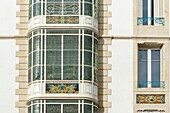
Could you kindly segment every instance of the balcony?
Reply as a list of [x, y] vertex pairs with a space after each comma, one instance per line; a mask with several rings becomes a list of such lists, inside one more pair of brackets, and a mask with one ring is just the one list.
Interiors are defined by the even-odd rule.
[[137, 17], [137, 25], [150, 25], [145, 23], [147, 23], [153, 21], [154, 22], [154, 26], [155, 24], [164, 26], [165, 24], [165, 18], [161, 17], [151, 17], [145, 18], [141, 17]]
[[138, 81], [138, 88], [165, 88], [165, 82], [163, 81]]

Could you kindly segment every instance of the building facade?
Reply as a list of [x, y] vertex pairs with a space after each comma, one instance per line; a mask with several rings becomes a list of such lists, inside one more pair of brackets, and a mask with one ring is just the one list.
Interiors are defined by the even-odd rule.
[[0, 49], [1, 57], [0, 64], [1, 70], [0, 81], [1, 95], [0, 100], [4, 102], [0, 107], [0, 112], [13, 113], [126, 113], [169, 113], [170, 109], [169, 100], [170, 102], [169, 91], [169, 59], [170, 43], [169, 39], [170, 35], [169, 24], [169, 0], [153, 0], [15, 0], [1, 4], [2, 11], [0, 15], [4, 15], [1, 19], [2, 25], [2, 29], [0, 33]]

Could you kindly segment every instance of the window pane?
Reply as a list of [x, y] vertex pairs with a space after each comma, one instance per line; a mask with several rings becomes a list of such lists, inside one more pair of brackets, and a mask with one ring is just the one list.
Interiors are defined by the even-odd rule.
[[152, 71], [151, 70], [152, 73], [152, 87], [160, 87], [160, 62], [158, 61], [152, 61], [152, 65], [151, 63], [152, 67], [151, 65], [152, 69], [151, 67]]
[[154, 60], [160, 61], [160, 50], [152, 50], [151, 53], [151, 59]]
[[61, 36], [55, 35], [47, 35], [46, 42], [46, 48], [49, 49], [61, 49]]
[[32, 82], [31, 81], [31, 72], [32, 68], [31, 67], [28, 71], [28, 83]]
[[84, 38], [84, 49], [88, 50], [92, 50], [92, 37], [86, 36]]
[[32, 37], [29, 41], [29, 53], [32, 52]]
[[56, 66], [52, 65], [54, 66], [50, 65], [52, 66], [46, 66], [46, 76], [47, 80], [61, 80], [61, 66]]
[[90, 67], [84, 66], [84, 80], [90, 80], [91, 82], [92, 78], [92, 68]]
[[37, 51], [33, 52], [33, 65], [35, 65], [40, 64], [41, 60], [41, 52], [40, 51]]
[[64, 66], [63, 69], [63, 79], [66, 80], [78, 80], [78, 66]]
[[78, 64], [78, 51], [64, 51], [63, 54], [63, 63], [64, 65], [73, 64]]
[[31, 106], [29, 106], [28, 109], [28, 113], [31, 113]]
[[40, 66], [37, 66], [33, 68], [33, 81], [38, 80], [40, 80], [40, 76], [41, 72], [40, 70]]
[[64, 45], [63, 49], [78, 49], [78, 36], [68, 35], [70, 36], [64, 36], [63, 43], [63, 47]]
[[138, 54], [139, 60], [139, 61], [144, 60], [146, 61], [147, 59], [147, 50], [139, 50]]
[[139, 68], [138, 81], [139, 82], [138, 87], [147, 87], [147, 62], [143, 61], [145, 62], [139, 61]]
[[41, 3], [37, 3], [33, 5], [33, 16], [41, 15]]
[[46, 107], [46, 113], [61, 113], [61, 105], [55, 104], [47, 104]]
[[92, 113], [92, 106], [90, 105], [84, 105], [84, 113]]
[[98, 108], [94, 106], [93, 109], [93, 113], [98, 113]]
[[92, 52], [84, 51], [84, 63], [85, 65], [89, 65], [92, 66]]
[[143, 25], [148, 25], [148, 0], [143, 0]]
[[29, 60], [28, 67], [29, 69], [32, 65], [32, 54], [33, 53], [29, 54]]
[[52, 65], [61, 65], [61, 51], [47, 51], [46, 54], [47, 52], [46, 59], [46, 64], [49, 65], [47, 64]]
[[84, 15], [87, 15], [92, 16], [92, 4], [88, 3], [84, 3]]
[[34, 105], [33, 106], [33, 113], [40, 113], [40, 105], [38, 104]]
[[41, 36], [35, 36], [33, 39], [33, 50], [37, 50], [41, 49]]
[[75, 105], [72, 104], [69, 104], [67, 105], [63, 105], [63, 110], [64, 112], [62, 113], [78, 113], [78, 105], [73, 104]]

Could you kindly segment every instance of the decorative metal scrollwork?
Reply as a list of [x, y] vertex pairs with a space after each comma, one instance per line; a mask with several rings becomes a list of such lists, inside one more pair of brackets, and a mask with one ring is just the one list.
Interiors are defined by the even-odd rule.
[[47, 6], [47, 11], [46, 9], [47, 15], [61, 15], [62, 13], [62, 4], [52, 3], [48, 3]]
[[155, 18], [149, 17], [147, 18], [137, 17], [137, 25], [144, 25], [142, 24], [148, 21], [152, 21], [153, 19], [154, 22], [163, 26], [165, 25], [165, 18], [161, 17], [153, 17]]
[[78, 15], [79, 13], [79, 8], [78, 4], [64, 4], [63, 7], [63, 14], [66, 15], [72, 14], [73, 15]]

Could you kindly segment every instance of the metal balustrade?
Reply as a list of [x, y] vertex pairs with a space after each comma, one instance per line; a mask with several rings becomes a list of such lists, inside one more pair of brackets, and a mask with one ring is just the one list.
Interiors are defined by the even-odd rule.
[[138, 88], [150, 88], [148, 87], [155, 88], [165, 88], [165, 82], [163, 81], [138, 81]]
[[148, 21], [154, 21], [154, 23], [159, 24], [163, 26], [165, 25], [165, 18], [161, 17], [151, 17], [145, 18], [141, 17], [137, 17], [137, 25], [142, 25]]

